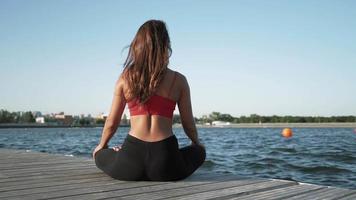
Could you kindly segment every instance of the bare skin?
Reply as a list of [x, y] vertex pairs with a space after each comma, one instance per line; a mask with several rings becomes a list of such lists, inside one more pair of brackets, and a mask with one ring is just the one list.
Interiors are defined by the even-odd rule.
[[[156, 94], [176, 101], [178, 106], [183, 128], [186, 134], [191, 140], [193, 145], [199, 145], [203, 146], [199, 141], [192, 110], [189, 85], [184, 75], [177, 73], [176, 79], [169, 97], [169, 88], [173, 80], [174, 75], [174, 71], [168, 69], [168, 70], [165, 76], [157, 90]], [[130, 117], [131, 128], [129, 134], [144, 141], [152, 142], [155, 141], [159, 141], [169, 137], [169, 136], [173, 135], [172, 126], [172, 119], [156, 115], [138, 115]], [[122, 115], [127, 101], [127, 85], [121, 76], [115, 85], [114, 95], [110, 112], [104, 126], [100, 143], [93, 152], [93, 157], [95, 157], [95, 153], [100, 150], [107, 147], [107, 145], [119, 126]], [[120, 145], [113, 148], [116, 152], [120, 150]]]

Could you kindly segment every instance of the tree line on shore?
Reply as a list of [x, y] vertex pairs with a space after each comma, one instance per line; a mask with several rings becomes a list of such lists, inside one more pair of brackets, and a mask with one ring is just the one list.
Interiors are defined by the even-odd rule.
[[[328, 117], [320, 116], [289, 116], [291, 115], [283, 116], [279, 116], [275, 115], [269, 116], [264, 116], [256, 114], [252, 114], [249, 116], [245, 116], [235, 117], [231, 115], [218, 112], [213, 112], [208, 115], [204, 115], [199, 118], [195, 118], [196, 123], [204, 124], [208, 123], [210, 124], [214, 121], [221, 121], [233, 123], [330, 123], [335, 122], [337, 123], [356, 122], [356, 116], [332, 116]], [[174, 123], [181, 123], [179, 115], [174, 115], [173, 120]]]
[[0, 110], [0, 123], [31, 123], [35, 122], [35, 118], [32, 113], [33, 112], [28, 111], [24, 112], [10, 112], [6, 110]]
[[[17, 124], [28, 123], [35, 123], [37, 115], [30, 111], [24, 111], [10, 112], [6, 110], [2, 109], [0, 111], [0, 123], [13, 123]], [[97, 124], [104, 124], [104, 120], [102, 119], [95, 119], [91, 117], [79, 117], [75, 116], [71, 125], [76, 126], [83, 126]], [[56, 119], [54, 116], [50, 115], [44, 115], [40, 114], [40, 116], [44, 118], [44, 121], [48, 124], [57, 125], [61, 124], [59, 119]], [[64, 113], [59, 113], [62, 114]]]
[[[249, 116], [245, 116], [235, 117], [231, 115], [218, 112], [213, 112], [208, 115], [203, 115], [202, 117], [198, 118], [195, 117], [195, 122], [202, 124], [211, 123], [214, 121], [221, 121], [235, 123], [324, 123], [337, 122], [341, 123], [350, 122], [356, 122], [356, 116], [332, 116], [328, 117], [320, 116], [279, 116], [275, 115], [269, 116], [264, 116], [256, 114], [252, 114]], [[21, 112], [10, 112], [6, 110], [0, 109], [0, 123], [35, 123], [35, 117], [31, 111]], [[102, 119], [99, 119], [79, 118], [78, 123], [82, 125], [89, 124], [89, 123], [102, 124], [106, 122]], [[179, 115], [175, 114], [173, 117], [173, 123], [182, 123]], [[47, 116], [45, 118], [46, 122], [52, 122], [56, 120], [52, 118]], [[126, 115], [123, 117], [123, 121], [128, 121]]]

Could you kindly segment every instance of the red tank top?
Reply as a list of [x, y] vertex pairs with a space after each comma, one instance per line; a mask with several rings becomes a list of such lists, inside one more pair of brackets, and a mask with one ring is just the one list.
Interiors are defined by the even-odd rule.
[[[138, 100], [136, 99], [132, 100], [128, 102], [128, 106], [130, 113], [131, 116], [140, 115], [156, 115], [163, 116], [168, 118], [172, 118], [176, 103], [174, 100], [155, 94], [153, 94], [144, 104], [140, 104]], [[170, 87], [169, 93], [169, 97], [176, 78], [176, 72], [175, 72], [173, 80]]]

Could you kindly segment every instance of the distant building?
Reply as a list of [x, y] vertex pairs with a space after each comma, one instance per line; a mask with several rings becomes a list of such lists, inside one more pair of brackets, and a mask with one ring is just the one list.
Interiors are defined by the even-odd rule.
[[43, 117], [36, 117], [35, 119], [36, 123], [41, 123], [41, 124], [45, 123], [45, 118]]
[[230, 122], [220, 121], [213, 121], [212, 124], [212, 126], [223, 126], [230, 125]]
[[18, 116], [22, 116], [24, 113], [24, 111], [17, 111], [17, 114]]
[[[120, 122], [120, 125], [129, 125], [130, 123], [130, 121], [126, 114], [124, 113]], [[105, 120], [103, 121], [105, 122], [108, 116], [108, 114], [104, 113], [99, 114], [96, 118], [97, 119]]]
[[80, 116], [78, 115], [74, 115], [73, 118], [76, 119], [80, 119]]
[[72, 124], [74, 120], [72, 116], [70, 115], [64, 115], [64, 114], [62, 111], [60, 114], [56, 114], [54, 118], [60, 123], [58, 124], [67, 125], [72, 125]]
[[104, 113], [106, 114], [102, 113], [98, 115], [97, 118], [102, 119], [105, 121], [107, 119], [108, 115], [109, 114]]
[[34, 118], [41, 117], [42, 115], [43, 114], [39, 111], [32, 111], [32, 114]]

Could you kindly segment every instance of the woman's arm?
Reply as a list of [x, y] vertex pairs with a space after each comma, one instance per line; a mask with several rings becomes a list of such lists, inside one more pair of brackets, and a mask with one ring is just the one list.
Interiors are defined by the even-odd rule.
[[122, 77], [120, 76], [119, 80], [116, 82], [114, 92], [112, 103], [111, 107], [110, 112], [105, 122], [100, 142], [97, 148], [93, 151], [93, 157], [97, 151], [103, 148], [107, 147], [107, 145], [109, 141], [112, 137], [120, 124], [121, 119], [126, 103], [123, 90], [124, 81]]
[[178, 106], [180, 114], [182, 125], [184, 130], [186, 134], [191, 140], [193, 144], [200, 144], [196, 127], [192, 111], [191, 101], [189, 84], [188, 83], [186, 79], [183, 75], [181, 75], [182, 79], [182, 83], [180, 97], [178, 101]]

